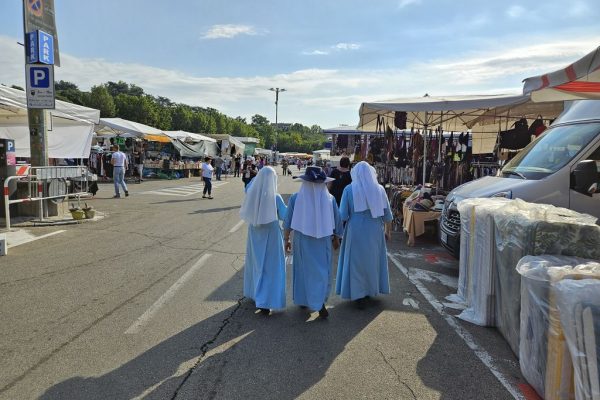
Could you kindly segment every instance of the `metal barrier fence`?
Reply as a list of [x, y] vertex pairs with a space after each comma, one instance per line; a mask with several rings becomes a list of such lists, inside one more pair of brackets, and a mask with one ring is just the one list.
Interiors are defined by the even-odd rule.
[[[3, 190], [6, 225], [6, 229], [10, 231], [10, 205], [20, 203], [39, 201], [39, 206], [38, 213], [40, 220], [44, 220], [44, 204], [43, 200], [51, 200], [58, 203], [70, 198], [76, 198], [79, 203], [81, 197], [89, 196], [89, 183], [92, 176], [86, 166], [61, 166], [57, 167], [31, 167], [28, 176], [13, 176], [9, 177], [4, 180]], [[19, 199], [10, 199], [10, 195], [9, 184], [13, 181], [17, 181], [17, 183], [27, 187], [27, 196]]]

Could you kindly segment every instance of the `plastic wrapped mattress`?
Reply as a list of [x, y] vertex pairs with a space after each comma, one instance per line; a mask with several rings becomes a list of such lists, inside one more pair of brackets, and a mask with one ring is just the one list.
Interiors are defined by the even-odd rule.
[[461, 216], [461, 257], [459, 266], [463, 265], [463, 235], [467, 231], [469, 244], [465, 244], [464, 267], [459, 270], [459, 290], [457, 295], [461, 295], [460, 286], [461, 281], [465, 283], [464, 293], [466, 308], [458, 317], [464, 320], [482, 326], [494, 326], [495, 305], [494, 282], [495, 271], [494, 256], [494, 221], [493, 216], [495, 212], [510, 203], [510, 200], [502, 198], [480, 198], [462, 201], [457, 205]]
[[521, 276], [521, 300], [519, 361], [522, 373], [525, 378], [541, 397], [547, 400], [566, 400], [575, 398], [573, 387], [573, 365], [567, 346], [560, 321], [556, 290], [554, 284], [564, 279], [579, 279], [592, 276], [595, 267], [597, 276], [600, 279], [600, 262], [573, 257], [543, 255], [545, 256], [526, 256], [520, 260], [516, 270]]
[[537, 255], [546, 254], [575, 256], [590, 259], [600, 259], [600, 227], [595, 224], [596, 218], [569, 210], [548, 205], [528, 203], [518, 199], [494, 213], [495, 235], [495, 253], [496, 275], [495, 283], [496, 303], [496, 326], [507, 341], [515, 354], [519, 355], [520, 308], [521, 280], [516, 268], [520, 259], [527, 255]]
[[[577, 400], [600, 400], [600, 374], [599, 370], [600, 356], [600, 279], [582, 279], [580, 280], [562, 280], [555, 285], [557, 300], [561, 323], [570, 352], [575, 374], [575, 392]], [[600, 274], [600, 266], [598, 266], [595, 275]]]

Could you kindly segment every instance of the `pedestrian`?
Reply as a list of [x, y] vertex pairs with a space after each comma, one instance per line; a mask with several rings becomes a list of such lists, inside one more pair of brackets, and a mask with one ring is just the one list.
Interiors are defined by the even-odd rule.
[[[320, 318], [327, 318], [328, 314], [325, 304], [331, 291], [332, 263], [332, 247], [337, 250], [342, 230], [338, 209], [334, 198], [328, 193], [326, 183], [332, 179], [327, 178], [320, 167], [308, 167], [304, 175], [296, 177], [302, 180], [301, 189], [290, 197], [287, 213], [284, 223], [286, 251], [293, 253], [293, 298], [294, 304], [307, 308], [312, 311], [319, 311]], [[289, 239], [293, 231], [293, 245]]]
[[222, 180], [221, 179], [221, 176], [224, 162], [223, 158], [220, 156], [218, 154], [214, 160], [216, 179], [218, 181]]
[[283, 237], [279, 222], [285, 218], [287, 208], [282, 198], [277, 192], [277, 174], [273, 168], [268, 166], [261, 169], [254, 180], [248, 185], [246, 194], [240, 210], [240, 216], [248, 225], [248, 231], [244, 269], [244, 296], [253, 299], [257, 307], [263, 315], [268, 315], [271, 309], [284, 309], [286, 304], [286, 285], [285, 254], [283, 242]]
[[234, 177], [238, 177], [240, 176], [241, 164], [241, 155], [237, 155], [235, 158], [234, 169]]
[[139, 178], [139, 182], [143, 182], [143, 172], [145, 157], [145, 150], [143, 142], [139, 144], [139, 145], [133, 153], [135, 166], [138, 173]]
[[350, 162], [349, 158], [344, 156], [340, 160], [339, 167], [333, 169], [329, 177], [336, 179], [328, 185], [329, 191], [336, 199], [338, 206], [340, 206], [343, 192], [346, 186], [350, 184], [352, 181], [350, 170]]
[[372, 296], [390, 293], [387, 256], [386, 240], [389, 240], [390, 224], [392, 217], [390, 206], [385, 190], [378, 182], [375, 169], [366, 162], [362, 161], [351, 169], [352, 183], [344, 189], [340, 209], [340, 216], [343, 221], [347, 221], [339, 256], [336, 284], [336, 293], [345, 299], [356, 300], [358, 308], [364, 308], [366, 300]]
[[282, 163], [283, 175], [286, 176], [289, 163], [288, 165], [288, 161], [285, 157], [282, 161]]
[[299, 159], [298, 159], [296, 164], [298, 169], [298, 171], [300, 171], [302, 167], [302, 161]]
[[255, 164], [249, 159], [246, 161], [242, 170], [242, 180], [244, 184], [245, 189], [247, 186], [257, 174], [258, 172]]
[[214, 168], [211, 164], [211, 157], [205, 157], [204, 163], [202, 165], [202, 178], [204, 182], [203, 196], [202, 198], [214, 199], [211, 194], [212, 188], [212, 181], [211, 183]]
[[120, 151], [118, 145], [113, 145], [112, 148], [113, 152], [111, 158], [111, 163], [113, 170], [113, 177], [115, 192], [114, 198], [120, 198], [119, 185], [121, 186], [127, 198], [129, 195], [128, 189], [124, 179], [125, 173], [127, 166], [126, 159], [126, 155]]

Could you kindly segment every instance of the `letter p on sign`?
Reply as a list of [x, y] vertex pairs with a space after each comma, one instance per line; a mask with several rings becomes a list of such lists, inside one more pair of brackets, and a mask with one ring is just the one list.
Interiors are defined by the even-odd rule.
[[30, 79], [31, 87], [36, 88], [47, 88], [50, 86], [48, 68], [46, 67], [34, 67], [30, 69]]

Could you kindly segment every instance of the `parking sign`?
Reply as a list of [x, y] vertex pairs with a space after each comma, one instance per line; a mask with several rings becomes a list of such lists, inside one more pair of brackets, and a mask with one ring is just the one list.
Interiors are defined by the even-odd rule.
[[26, 64], [26, 91], [28, 108], [51, 109], [55, 109], [55, 100], [54, 86], [53, 65], [32, 64]]

